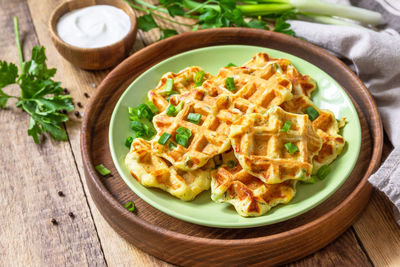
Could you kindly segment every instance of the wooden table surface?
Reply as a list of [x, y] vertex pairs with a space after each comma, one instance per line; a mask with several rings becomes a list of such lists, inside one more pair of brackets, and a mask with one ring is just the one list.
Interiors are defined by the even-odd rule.
[[[107, 223], [100, 214], [92, 200], [85, 182], [79, 145], [81, 119], [71, 112], [69, 122], [65, 125], [68, 135], [68, 142], [56, 142], [47, 137], [37, 146], [27, 134], [28, 115], [15, 107], [15, 102], [9, 101], [6, 110], [0, 110], [0, 167], [0, 266], [54, 266], [71, 265], [82, 266], [86, 265], [107, 266], [169, 266], [169, 264], [161, 261], [139, 250], [122, 239]], [[29, 58], [32, 45], [45, 45], [49, 66], [57, 68], [56, 80], [62, 81], [63, 86], [68, 89], [73, 97], [76, 109], [82, 117], [89, 99], [85, 94], [92, 95], [101, 81], [111, 70], [99, 71], [84, 71], [73, 66], [59, 55], [52, 44], [47, 27], [49, 17], [54, 8], [63, 0], [0, 0], [0, 60], [18, 62], [18, 57], [14, 37], [12, 18], [16, 15], [20, 18], [21, 35], [25, 57]], [[297, 266], [400, 266], [400, 228], [395, 222], [392, 205], [383, 194], [375, 191], [365, 211], [352, 227], [335, 241], [320, 251], [290, 265]], [[147, 33], [139, 32], [132, 53], [159, 39], [157, 29]], [[384, 158], [391, 151], [391, 145], [385, 141]], [[58, 225], [52, 225], [51, 218], [57, 219]], [[188, 29], [174, 27], [181, 32]], [[163, 27], [174, 28], [170, 23]], [[16, 87], [7, 89], [16, 92]], [[59, 191], [63, 192], [64, 196], [58, 196]], [[79, 101], [83, 107], [78, 106]], [[74, 216], [69, 216], [70, 211]]]

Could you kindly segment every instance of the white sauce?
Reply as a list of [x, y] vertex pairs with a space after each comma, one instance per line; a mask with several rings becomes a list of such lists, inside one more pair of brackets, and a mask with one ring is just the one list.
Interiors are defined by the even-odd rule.
[[59, 20], [57, 24], [57, 33], [62, 40], [71, 45], [83, 48], [92, 48], [103, 47], [114, 43], [124, 38], [129, 32], [131, 25], [129, 17], [123, 10], [109, 5], [96, 5], [74, 10], [63, 15]]

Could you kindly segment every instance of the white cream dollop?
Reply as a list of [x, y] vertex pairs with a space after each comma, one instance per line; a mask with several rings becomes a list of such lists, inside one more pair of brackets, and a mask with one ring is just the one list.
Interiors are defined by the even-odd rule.
[[83, 48], [96, 48], [110, 45], [124, 38], [128, 33], [131, 27], [130, 17], [122, 10], [113, 6], [107, 5], [95, 5], [80, 9], [74, 10], [61, 16], [57, 24], [57, 31], [58, 35], [62, 40], [71, 45]]

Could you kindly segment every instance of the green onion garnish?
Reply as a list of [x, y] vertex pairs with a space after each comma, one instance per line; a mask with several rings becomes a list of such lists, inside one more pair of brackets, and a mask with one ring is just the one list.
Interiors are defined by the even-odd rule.
[[203, 79], [204, 75], [204, 71], [199, 71], [195, 76], [194, 81], [196, 85], [197, 86], [201, 86], [202, 84]]
[[126, 207], [130, 212], [134, 212], [135, 208], [135, 206], [133, 202], [131, 201], [129, 202], [125, 205], [125, 209]]
[[308, 106], [305, 110], [306, 113], [309, 117], [311, 121], [315, 120], [320, 114], [319, 113], [316, 109], [311, 106]]
[[291, 127], [292, 123], [291, 121], [286, 121], [283, 126], [281, 130], [281, 131], [288, 132]]
[[98, 164], [100, 165], [95, 166], [96, 171], [103, 176], [109, 175], [111, 172], [110, 170], [106, 168], [103, 164]]
[[[167, 95], [168, 95], [167, 99], [165, 99], [169, 102], [171, 97], [174, 95], [179, 94], [178, 92], [173, 90], [173, 92], [172, 90], [169, 94], [164, 94]], [[160, 94], [164, 95], [163, 93]]]
[[236, 67], [238, 66], [231, 62], [227, 64], [226, 67]]
[[192, 132], [188, 129], [184, 127], [179, 127], [176, 131], [179, 135], [183, 135], [188, 137], [189, 139], [192, 135]]
[[232, 160], [229, 160], [227, 163], [227, 164], [229, 168], [233, 168], [237, 166], [237, 165], [236, 161]]
[[173, 116], [173, 117], [177, 116], [177, 115], [182, 109], [183, 105], [183, 101], [181, 101], [176, 107], [171, 104], [167, 107], [166, 114], [169, 116]]
[[299, 150], [297, 146], [290, 142], [285, 144], [284, 145], [285, 149], [292, 155], [293, 154], [296, 152], [300, 151]]
[[177, 143], [181, 145], [186, 148], [188, 147], [188, 145], [189, 137], [185, 135], [177, 134], [175, 138]]
[[329, 165], [324, 165], [320, 167], [320, 168], [317, 172], [317, 174], [316, 174], [319, 179], [322, 180], [326, 178], [330, 172], [331, 169]]
[[166, 113], [167, 115], [173, 117], [171, 116], [176, 116], [175, 112], [176, 110], [175, 105], [174, 107], [171, 103], [167, 108]]
[[171, 95], [172, 89], [173, 89], [174, 81], [173, 79], [169, 78], [166, 80], [166, 84], [164, 90], [164, 91], [167, 95]]
[[236, 89], [235, 87], [234, 78], [232, 77], [227, 77], [225, 81], [225, 86], [228, 90], [233, 91], [237, 90]]
[[130, 148], [133, 141], [133, 138], [134, 137], [130, 136], [126, 138], [125, 143], [125, 147], [126, 145], [129, 149]]
[[128, 112], [131, 116], [132, 115], [136, 116], [137, 112], [136, 114], [136, 108], [130, 107], [128, 107]]
[[135, 120], [136, 121], [132, 121], [130, 124], [130, 128], [135, 131], [144, 131], [144, 126], [142, 122]]
[[155, 114], [159, 113], [159, 109], [156, 107], [154, 103], [150, 101], [146, 101], [145, 104], [149, 107], [153, 114]]
[[159, 139], [158, 142], [159, 144], [163, 145], [170, 139], [171, 135], [172, 134], [167, 133], [163, 133]]
[[170, 149], [176, 148], [177, 147], [176, 144], [171, 141], [169, 141], [168, 146]]
[[200, 122], [201, 118], [201, 114], [195, 113], [189, 113], [187, 117], [187, 120], [193, 123], [198, 125]]
[[282, 73], [282, 69], [280, 65], [278, 63], [274, 63], [275, 72], [276, 71]]

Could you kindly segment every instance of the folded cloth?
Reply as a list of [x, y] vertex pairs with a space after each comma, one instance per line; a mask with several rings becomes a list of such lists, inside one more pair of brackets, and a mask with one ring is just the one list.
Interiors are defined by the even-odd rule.
[[[378, 31], [356, 26], [330, 25], [300, 21], [290, 21], [291, 28], [295, 31], [296, 35], [330, 51], [339, 56], [350, 60], [350, 66], [365, 84], [375, 100], [382, 119], [384, 128], [390, 140], [395, 148], [380, 168], [369, 178], [369, 182], [387, 195], [400, 212], [400, 34], [400, 4], [396, 3], [399, 8], [396, 12], [396, 4], [386, 8], [387, 2], [394, 2], [390, 0], [360, 0], [353, 3], [361, 7], [373, 9], [380, 12], [385, 20], [385, 28]], [[333, 1], [343, 3], [350, 3], [347, 1]]]

